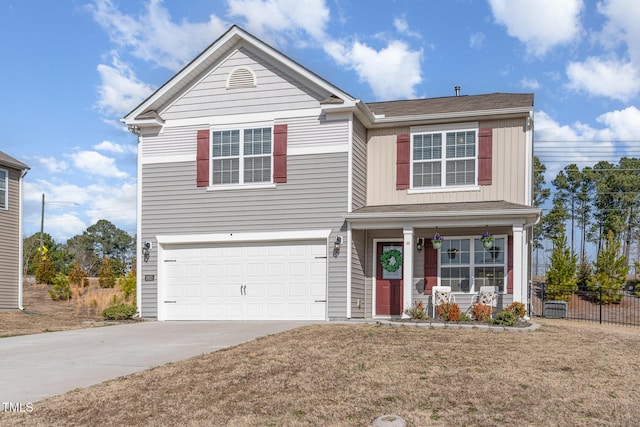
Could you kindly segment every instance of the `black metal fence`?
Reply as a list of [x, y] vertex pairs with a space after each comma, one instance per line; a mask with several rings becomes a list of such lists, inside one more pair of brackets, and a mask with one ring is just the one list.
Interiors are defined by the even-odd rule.
[[581, 321], [590, 321], [602, 323], [610, 323], [631, 326], [640, 326], [640, 289], [636, 290], [635, 284], [626, 285], [622, 290], [609, 291], [600, 287], [589, 289], [581, 289], [574, 291], [570, 289], [563, 289], [557, 286], [549, 287], [544, 283], [530, 283], [529, 288], [529, 304], [528, 311], [531, 317], [562, 318]]

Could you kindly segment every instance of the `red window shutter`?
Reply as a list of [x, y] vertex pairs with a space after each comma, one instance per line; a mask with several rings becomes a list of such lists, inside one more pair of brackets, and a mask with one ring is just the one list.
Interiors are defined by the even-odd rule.
[[429, 240], [424, 247], [424, 294], [428, 295], [432, 294], [432, 288], [437, 285], [438, 275], [438, 250], [434, 249]]
[[397, 137], [397, 169], [396, 190], [402, 190], [410, 188], [410, 134], [399, 134]]
[[507, 261], [507, 294], [513, 294], [513, 236], [508, 236], [507, 244], [508, 248]]
[[205, 187], [209, 185], [209, 149], [210, 131], [208, 130], [197, 130], [197, 187]]
[[492, 185], [492, 128], [480, 128], [479, 131], [478, 164], [478, 185]]
[[287, 183], [287, 139], [288, 125], [284, 124], [274, 126], [274, 138], [273, 157], [274, 163], [273, 178], [275, 183]]

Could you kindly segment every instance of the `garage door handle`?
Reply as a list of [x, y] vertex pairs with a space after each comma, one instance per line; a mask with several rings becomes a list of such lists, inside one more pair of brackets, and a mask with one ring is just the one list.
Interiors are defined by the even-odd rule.
[[240, 288], [241, 295], [246, 295], [246, 285], [241, 285]]
[[318, 303], [321, 302], [325, 302], [326, 304], [327, 300], [326, 299], [324, 300], [315, 300], [314, 302]]
[[164, 303], [177, 303], [177, 301], [166, 301], [165, 299]]

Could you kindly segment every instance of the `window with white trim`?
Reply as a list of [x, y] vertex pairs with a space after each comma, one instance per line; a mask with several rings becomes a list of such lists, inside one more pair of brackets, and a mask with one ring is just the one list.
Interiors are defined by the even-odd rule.
[[507, 263], [506, 248], [506, 237], [496, 237], [492, 249], [485, 249], [479, 238], [473, 239], [466, 238], [456, 239], [445, 239], [440, 250], [440, 270], [441, 286], [451, 286], [453, 292], [474, 294], [478, 292], [481, 286], [497, 286], [500, 293], [506, 292]]
[[222, 185], [268, 183], [272, 183], [272, 167], [273, 139], [271, 127], [222, 130], [213, 130], [211, 136], [212, 169], [211, 178], [212, 185]]
[[4, 209], [4, 210], [8, 209], [8, 184], [9, 186], [8, 177], [8, 171], [0, 168], [0, 209]]
[[411, 188], [434, 188], [472, 186], [477, 185], [477, 172], [478, 134], [477, 129], [461, 129], [459, 130], [425, 132], [413, 133], [411, 140], [411, 157], [412, 177]]

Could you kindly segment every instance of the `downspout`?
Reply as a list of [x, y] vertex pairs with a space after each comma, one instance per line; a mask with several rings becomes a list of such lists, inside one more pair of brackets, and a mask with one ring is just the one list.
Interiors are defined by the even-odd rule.
[[[347, 239], [348, 245], [346, 267], [347, 272], [346, 283], [346, 303], [347, 307], [346, 314], [346, 319], [351, 319], [352, 315], [352, 252], [353, 248], [351, 224], [347, 220]], [[349, 120], [349, 134], [348, 163], [348, 180], [347, 211], [348, 213], [352, 212], [353, 200], [353, 119], [353, 113]]]
[[19, 239], [18, 255], [19, 259], [18, 281], [18, 310], [24, 310], [23, 301], [23, 267], [24, 269], [23, 260], [23, 212], [23, 179], [28, 172], [28, 169], [23, 169], [20, 174], [19, 185], [19, 212], [18, 229]]

